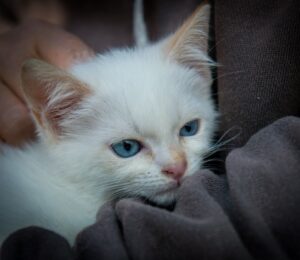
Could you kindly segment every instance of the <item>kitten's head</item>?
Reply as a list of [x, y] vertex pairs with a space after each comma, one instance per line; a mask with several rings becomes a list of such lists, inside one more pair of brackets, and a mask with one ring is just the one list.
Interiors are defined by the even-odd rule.
[[209, 70], [210, 62], [206, 54], [209, 13], [209, 6], [205, 5], [194, 13], [175, 34], [156, 44], [140, 49], [118, 50], [96, 57], [85, 63], [76, 65], [68, 73], [41, 61], [31, 60], [24, 65], [22, 78], [26, 98], [35, 120], [40, 135], [51, 153], [58, 158], [65, 167], [65, 173], [72, 181], [80, 183], [83, 189], [89, 189], [94, 192], [103, 191], [110, 197], [140, 196], [162, 204], [169, 203], [174, 200], [178, 187], [184, 178], [196, 172], [201, 165], [205, 153], [209, 150], [211, 138], [213, 133], [216, 114], [210, 94], [211, 79]]

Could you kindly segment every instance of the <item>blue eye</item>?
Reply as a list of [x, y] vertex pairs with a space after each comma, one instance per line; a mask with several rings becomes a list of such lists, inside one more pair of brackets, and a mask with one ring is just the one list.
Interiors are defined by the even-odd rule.
[[199, 120], [197, 119], [195, 120], [193, 120], [185, 124], [180, 130], [179, 135], [182, 136], [191, 136], [195, 135], [198, 131], [199, 125]]
[[131, 157], [135, 155], [140, 151], [142, 146], [139, 141], [133, 140], [129, 140], [123, 140], [117, 143], [111, 145], [112, 148], [115, 153], [119, 156], [123, 158], [126, 158]]

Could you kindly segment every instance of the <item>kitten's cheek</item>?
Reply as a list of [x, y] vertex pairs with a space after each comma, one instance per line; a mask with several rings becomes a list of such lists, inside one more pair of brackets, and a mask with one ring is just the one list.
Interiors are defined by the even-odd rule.
[[200, 168], [201, 164], [201, 161], [197, 161], [199, 160], [195, 161], [194, 162], [189, 164], [190, 165], [182, 179], [183, 181], [186, 177], [194, 175], [201, 167]]

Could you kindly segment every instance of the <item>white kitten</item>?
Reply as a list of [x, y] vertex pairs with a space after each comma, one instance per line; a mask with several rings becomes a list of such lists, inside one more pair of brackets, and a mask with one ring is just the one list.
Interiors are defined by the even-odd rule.
[[14, 230], [31, 225], [38, 225], [55, 231], [65, 236], [71, 241], [82, 228], [93, 223], [97, 211], [104, 202], [115, 198], [141, 196], [160, 204], [167, 204], [175, 200], [178, 187], [184, 178], [196, 172], [201, 165], [204, 154], [209, 150], [211, 138], [214, 130], [216, 114], [210, 94], [211, 77], [209, 67], [212, 63], [207, 56], [207, 41], [209, 14], [209, 5], [204, 5], [191, 16], [176, 33], [156, 44], [132, 49], [115, 50], [103, 55], [99, 55], [89, 61], [75, 66], [69, 72], [63, 71], [39, 60], [30, 60], [24, 64], [22, 75], [24, 93], [38, 130], [39, 142], [29, 145], [22, 150], [5, 146], [1, 147], [0, 166], [0, 239], [2, 240]]

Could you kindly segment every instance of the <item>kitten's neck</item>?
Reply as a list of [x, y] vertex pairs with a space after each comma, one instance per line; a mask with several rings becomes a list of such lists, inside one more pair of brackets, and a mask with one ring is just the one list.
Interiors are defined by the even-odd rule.
[[[63, 186], [64, 189], [74, 194], [78, 193], [84, 199], [88, 200], [93, 204], [97, 205], [102, 202], [105, 196], [103, 190], [95, 184], [95, 180], [91, 178], [89, 174], [92, 169], [88, 169], [89, 165], [85, 165], [88, 167], [78, 167], [75, 161], [63, 156], [62, 151], [58, 152], [57, 148], [53, 145], [50, 145], [40, 140], [38, 141], [27, 145], [21, 149], [7, 146], [2, 146], [1, 150], [3, 150], [5, 157], [9, 160], [14, 160], [16, 164], [24, 165], [24, 167], [29, 168], [23, 170], [30, 170], [34, 163], [34, 169], [31, 171], [38, 171], [40, 175], [42, 175], [50, 182], [57, 186]], [[24, 162], [35, 162], [31, 164], [23, 163]]]

